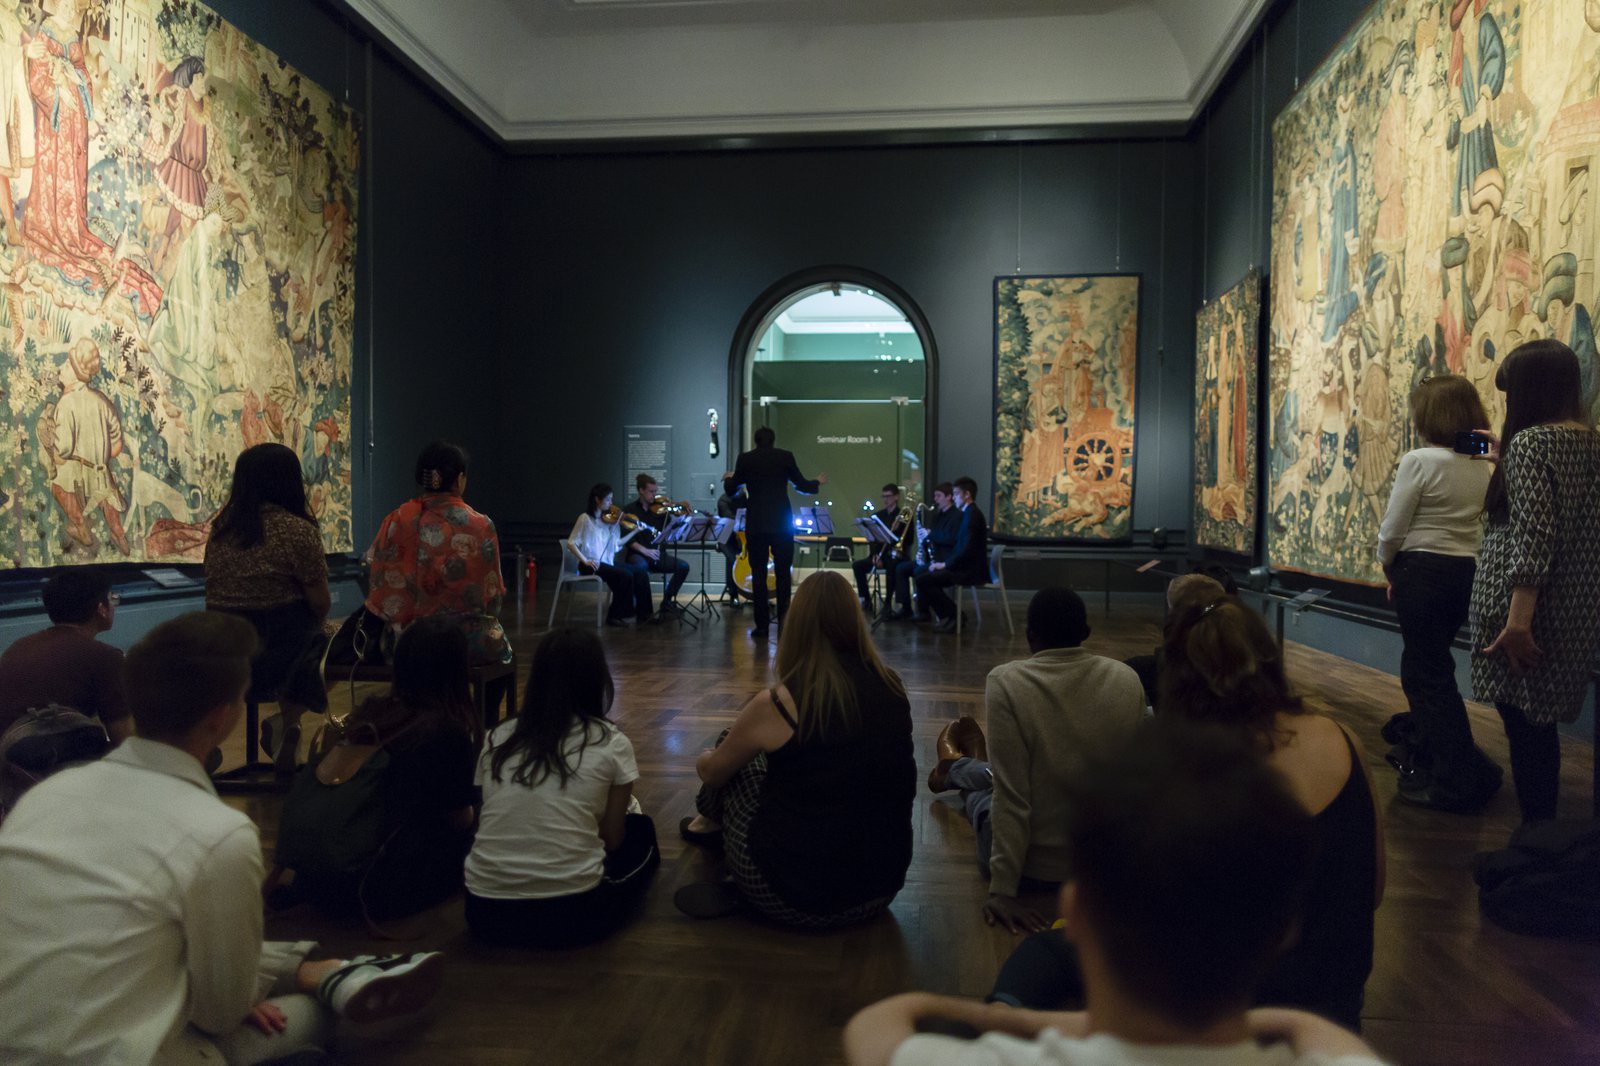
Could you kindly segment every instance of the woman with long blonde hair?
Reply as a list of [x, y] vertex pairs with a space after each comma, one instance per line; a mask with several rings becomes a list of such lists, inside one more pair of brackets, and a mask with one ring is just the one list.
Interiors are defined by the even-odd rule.
[[744, 906], [780, 924], [819, 928], [865, 920], [883, 912], [903, 884], [911, 855], [911, 810], [916, 778], [909, 705], [902, 680], [879, 657], [849, 582], [840, 573], [825, 571], [807, 578], [798, 588], [780, 634], [775, 685], [750, 697], [716, 747], [702, 752], [695, 765], [703, 784], [696, 802], [698, 816], [681, 821], [680, 833], [692, 843], [723, 845], [731, 882], [688, 885], [674, 897], [679, 908], [695, 917], [716, 917]]

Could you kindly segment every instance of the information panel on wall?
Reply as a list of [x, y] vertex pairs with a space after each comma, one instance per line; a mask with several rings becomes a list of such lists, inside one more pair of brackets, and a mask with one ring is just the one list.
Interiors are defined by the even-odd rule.
[[642, 473], [650, 475], [657, 481], [659, 490], [664, 496], [670, 489], [671, 451], [672, 426], [668, 425], [625, 425], [625, 472], [614, 488], [619, 504], [635, 497], [636, 476]]

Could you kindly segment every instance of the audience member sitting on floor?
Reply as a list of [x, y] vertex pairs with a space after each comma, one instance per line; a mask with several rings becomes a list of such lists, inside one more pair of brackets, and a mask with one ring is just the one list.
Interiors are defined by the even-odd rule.
[[[1189, 573], [1173, 579], [1168, 585], [1166, 595], [1167, 612], [1166, 623], [1169, 624], [1182, 609], [1194, 602], [1208, 602], [1223, 595], [1237, 595], [1237, 587], [1230, 573], [1223, 567], [1211, 564], [1200, 564]], [[1162, 649], [1158, 645], [1150, 655], [1136, 656], [1123, 661], [1138, 674], [1148, 705], [1153, 708], [1157, 704], [1159, 671], [1163, 656]]]
[[478, 793], [473, 777], [482, 731], [470, 694], [468, 646], [465, 634], [446, 619], [420, 619], [405, 630], [394, 649], [392, 686], [386, 695], [369, 697], [344, 721], [341, 741], [300, 770], [282, 808], [274, 875], [291, 868], [295, 876], [278, 903], [305, 901], [336, 915], [362, 915], [371, 923], [415, 914], [461, 891], [463, 862], [470, 847]]
[[474, 936], [488, 943], [527, 947], [568, 947], [605, 938], [629, 920], [660, 863], [653, 822], [630, 801], [638, 776], [632, 743], [607, 717], [614, 697], [613, 681], [599, 637], [588, 631], [560, 627], [546, 635], [535, 650], [520, 717], [500, 724], [488, 737], [477, 765], [477, 782], [483, 789], [482, 819], [466, 865], [466, 920]]
[[237, 615], [252, 623], [259, 639], [259, 652], [253, 664], [249, 699], [261, 703], [276, 702], [281, 713], [261, 723], [261, 744], [282, 773], [292, 771], [300, 738], [300, 719], [306, 710], [322, 713], [328, 706], [320, 671], [320, 658], [327, 644], [321, 628], [331, 604], [324, 544], [307, 502], [299, 457], [283, 444], [263, 443], [246, 449], [236, 460], [229, 496], [213, 522], [205, 554], [206, 608]]
[[327, 1043], [337, 1014], [357, 1023], [416, 1011], [437, 990], [442, 960], [437, 954], [308, 962], [313, 943], [262, 943], [261, 850], [255, 825], [219, 800], [199, 761], [235, 729], [242, 715], [257, 637], [247, 621], [208, 611], [185, 615], [157, 626], [128, 652], [125, 671], [128, 701], [138, 731], [105, 759], [53, 775], [26, 794], [0, 831], [0, 884], [7, 886], [0, 914], [0, 1060], [14, 1066], [51, 1063], [195, 1063], [222, 1060], [234, 1066], [264, 1062]]
[[777, 685], [750, 697], [717, 747], [702, 752], [695, 765], [703, 784], [696, 801], [698, 816], [680, 823], [680, 832], [693, 843], [723, 843], [731, 882], [684, 886], [674, 900], [680, 909], [696, 917], [716, 917], [746, 905], [761, 916], [782, 924], [818, 928], [850, 924], [882, 913], [903, 885], [912, 850], [911, 806], [916, 792], [910, 709], [902, 681], [880, 659], [849, 581], [837, 571], [820, 571], [801, 582], [780, 637], [776, 666]]
[[990, 892], [982, 911], [987, 922], [1029, 932], [1045, 929], [1049, 923], [1034, 910], [1017, 901], [1023, 880], [1059, 884], [1070, 876], [1067, 833], [1071, 785], [1089, 763], [1120, 744], [1144, 719], [1144, 702], [1137, 676], [1125, 665], [1081, 648], [1090, 631], [1085, 604], [1073, 590], [1056, 586], [1036, 592], [1027, 609], [1027, 635], [1032, 657], [996, 666], [988, 675], [985, 698], [989, 731], [987, 742], [976, 720], [965, 716], [945, 727], [937, 741], [939, 761], [927, 780], [933, 792], [960, 788], [967, 815], [976, 831], [978, 863], [990, 878]]
[[[1260, 617], [1232, 597], [1223, 597], [1180, 610], [1169, 627], [1158, 717], [1219, 725], [1256, 744], [1312, 817], [1318, 848], [1296, 942], [1270, 970], [1258, 988], [1255, 1004], [1308, 1008], [1351, 1029], [1359, 1029], [1364, 985], [1373, 962], [1373, 915], [1383, 890], [1383, 838], [1361, 743], [1333, 719], [1307, 711], [1288, 686], [1278, 647]], [[1062, 938], [1041, 934], [1025, 940], [1003, 966], [991, 997], [1025, 1006], [1055, 1008], [1080, 1003], [1084, 986], [1075, 952]]]
[[1322, 1019], [1294, 1010], [1248, 1010], [1255, 986], [1294, 929], [1317, 844], [1313, 825], [1290, 787], [1237, 732], [1167, 721], [1140, 731], [1116, 760], [1093, 767], [1079, 785], [1070, 832], [1075, 877], [1060, 892], [1064, 931], [1041, 934], [1072, 941], [1083, 963], [1085, 1008], [1082, 1013], [1047, 1012], [918, 993], [898, 995], [859, 1012], [844, 1031], [845, 1052], [852, 1066], [1023, 1063], [1063, 1066], [1181, 1062], [1260, 1066], [1338, 1062], [1343, 1066], [1372, 1066], [1377, 1058], [1356, 1036]]
[[123, 652], [94, 638], [113, 626], [117, 600], [108, 577], [101, 571], [68, 568], [53, 575], [43, 588], [43, 604], [53, 626], [17, 639], [0, 657], [0, 736], [24, 711], [53, 703], [99, 719], [115, 744], [133, 732], [127, 709], [122, 678]]

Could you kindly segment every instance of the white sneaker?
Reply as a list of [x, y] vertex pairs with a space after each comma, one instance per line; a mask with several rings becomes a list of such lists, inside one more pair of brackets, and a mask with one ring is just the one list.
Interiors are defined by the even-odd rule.
[[357, 956], [325, 977], [318, 988], [318, 998], [338, 1014], [354, 1023], [361, 1024], [415, 1012], [431, 1001], [441, 985], [443, 977], [443, 957], [438, 951], [405, 955]]

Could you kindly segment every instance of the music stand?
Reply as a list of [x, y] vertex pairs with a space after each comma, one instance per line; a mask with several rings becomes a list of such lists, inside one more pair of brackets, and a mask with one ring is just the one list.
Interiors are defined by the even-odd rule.
[[[669, 550], [676, 561], [678, 556], [676, 548], [687, 543], [697, 543], [703, 538], [704, 526], [696, 523], [704, 523], [705, 519], [697, 514], [671, 516], [663, 527], [659, 542], [662, 547]], [[692, 597], [687, 604], [678, 604], [679, 610], [675, 611], [680, 627], [686, 625], [698, 630], [698, 625], [694, 619], [699, 613]], [[699, 537], [693, 535], [698, 527]]]
[[[874, 545], [888, 546], [898, 543], [898, 539], [878, 515], [874, 514], [853, 520], [854, 524], [861, 529], [869, 544], [868, 553], [872, 554]], [[880, 565], [874, 565], [870, 572], [871, 579], [875, 587], [881, 591], [881, 576], [885, 569]], [[873, 624], [875, 628], [877, 619], [875, 614]]]
[[834, 534], [835, 530], [830, 514], [826, 506], [801, 506], [794, 526], [806, 535], [817, 535], [828, 536]]

